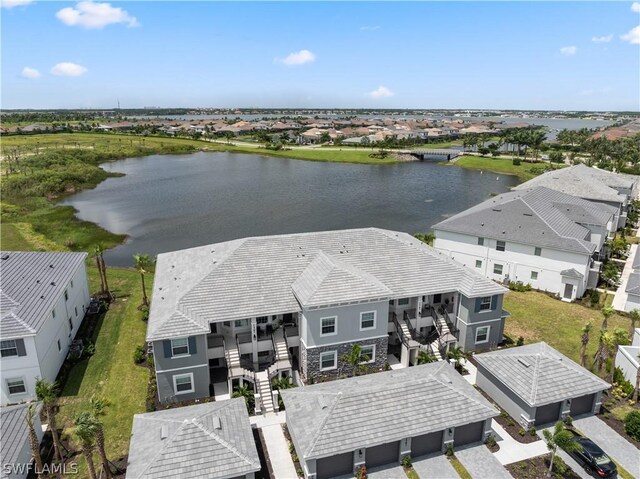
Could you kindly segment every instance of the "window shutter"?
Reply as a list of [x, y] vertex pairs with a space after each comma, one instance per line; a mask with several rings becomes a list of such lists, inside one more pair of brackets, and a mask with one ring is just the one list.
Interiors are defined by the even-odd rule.
[[18, 356], [26, 356], [26, 350], [24, 342], [25, 341], [21, 338], [15, 340], [16, 348], [17, 348]]
[[189, 354], [195, 354], [197, 353], [196, 338], [195, 336], [192, 336], [188, 338], [189, 352]]
[[491, 299], [491, 310], [495, 310], [497, 307], [498, 300], [498, 296], [497, 295], [493, 295]]
[[163, 340], [163, 344], [164, 354], [165, 358], [170, 358], [172, 357], [172, 353], [171, 342], [170, 340]]
[[476, 312], [476, 313], [480, 311], [480, 307], [482, 298], [475, 298], [475, 303], [474, 312]]

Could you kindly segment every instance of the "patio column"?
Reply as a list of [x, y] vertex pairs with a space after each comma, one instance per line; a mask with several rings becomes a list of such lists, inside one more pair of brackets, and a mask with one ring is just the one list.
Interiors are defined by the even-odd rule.
[[257, 322], [255, 317], [250, 319], [251, 323], [251, 330], [252, 350], [253, 366], [255, 371], [258, 371], [259, 367], [258, 352], [258, 341]]

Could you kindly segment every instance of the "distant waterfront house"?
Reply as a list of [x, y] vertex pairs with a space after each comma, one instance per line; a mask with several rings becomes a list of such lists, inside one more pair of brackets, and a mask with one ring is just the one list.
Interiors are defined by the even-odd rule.
[[517, 421], [525, 428], [553, 423], [569, 415], [573, 417], [597, 413], [600, 409], [602, 392], [612, 386], [545, 343], [541, 342], [533, 344], [479, 354], [474, 356], [478, 366], [477, 385]]
[[630, 382], [635, 387], [638, 369], [640, 368], [640, 328], [636, 328], [634, 334], [631, 345], [623, 345], [619, 346], [617, 355], [615, 359], [615, 366], [621, 369], [626, 380]]
[[168, 479], [179, 478], [202, 479], [229, 479], [234, 478], [253, 479], [261, 467], [244, 399], [232, 399], [158, 411], [134, 416], [128, 458], [127, 479]]
[[35, 398], [35, 378], [43, 378], [51, 381], [55, 380], [83, 319], [89, 303], [89, 295], [85, 264], [87, 253], [45, 252], [0, 252], [0, 337], [1, 351], [0, 368], [2, 375], [1, 393], [2, 405], [27, 401]]
[[[29, 438], [29, 432], [26, 420], [28, 404], [22, 404], [18, 405], [0, 407], [0, 456], [2, 459], [2, 468], [0, 475], [1, 479], [23, 479], [28, 477], [29, 466], [32, 462], [32, 453]], [[43, 434], [39, 414], [41, 408], [39, 403], [36, 403], [36, 414], [34, 414], [33, 423], [39, 443], [42, 440]]]
[[455, 343], [466, 351], [485, 350], [502, 342], [506, 312], [501, 309], [505, 288], [462, 266], [407, 234], [373, 228], [361, 229], [247, 238], [158, 255], [147, 338], [153, 344], [159, 399], [166, 402], [210, 396], [219, 382], [231, 389], [247, 381], [254, 384], [260, 379], [265, 397], [270, 397], [270, 377], [294, 375], [294, 363], [301, 378], [324, 380], [351, 373], [353, 367], [341, 359], [357, 343], [367, 358], [365, 368], [383, 370], [389, 353], [395, 353], [405, 367], [416, 363], [419, 351], [429, 352], [439, 358]]
[[480, 394], [447, 362], [439, 362], [414, 367], [285, 390], [281, 393], [286, 407], [287, 425], [306, 479], [321, 479], [343, 476], [351, 477], [363, 466], [369, 468], [393, 463], [399, 464], [404, 456], [416, 457], [445, 451], [449, 445], [458, 447], [483, 441], [491, 431], [491, 419], [498, 415], [498, 410]]
[[570, 300], [581, 297], [587, 288], [594, 288], [597, 284], [602, 260], [606, 255], [604, 244], [614, 227], [615, 208], [608, 205], [594, 203], [544, 187], [525, 189], [499, 195], [439, 223], [432, 227], [436, 235], [435, 247], [462, 264], [475, 269], [490, 279], [530, 284], [533, 288], [559, 294], [563, 299]]
[[628, 175], [619, 174], [586, 166], [582, 164], [547, 172], [513, 188], [517, 190], [524, 190], [539, 186], [545, 187], [594, 202], [612, 206], [617, 209], [614, 221], [614, 231], [625, 226], [627, 211], [630, 200], [634, 198], [637, 192], [639, 178]]

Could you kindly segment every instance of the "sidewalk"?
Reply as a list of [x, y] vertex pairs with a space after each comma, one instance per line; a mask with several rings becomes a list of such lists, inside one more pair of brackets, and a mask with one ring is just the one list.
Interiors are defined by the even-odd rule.
[[633, 244], [630, 249], [630, 253], [626, 261], [621, 277], [620, 284], [616, 291], [612, 304], [613, 308], [618, 311], [624, 311], [628, 295], [625, 291], [626, 289], [629, 278], [633, 270], [633, 262], [638, 248], [638, 244]]
[[[289, 450], [288, 444], [285, 438], [281, 423], [266, 425], [261, 428], [266, 446], [268, 459], [272, 467], [275, 479], [294, 479], [298, 477]], [[280, 412], [280, 416], [284, 418], [284, 414]]]

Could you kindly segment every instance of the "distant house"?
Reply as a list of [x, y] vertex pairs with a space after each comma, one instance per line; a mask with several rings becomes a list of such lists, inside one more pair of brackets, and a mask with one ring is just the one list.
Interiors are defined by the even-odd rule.
[[128, 456], [127, 479], [171, 479], [178, 478], [201, 479], [253, 479], [261, 467], [244, 399], [236, 398], [232, 399], [158, 411], [134, 416]]
[[537, 187], [507, 193], [499, 195], [443, 221], [432, 227], [436, 235], [435, 248], [448, 254], [455, 260], [478, 271], [490, 279], [528, 284], [534, 288], [559, 294], [562, 298], [570, 301], [583, 295], [586, 289], [596, 287], [602, 260], [605, 256], [604, 244], [613, 229], [615, 207], [585, 200], [544, 187]]
[[573, 417], [583, 415], [596, 413], [600, 410], [602, 392], [612, 386], [545, 343], [541, 342], [533, 344], [474, 355], [478, 367], [477, 376], [477, 386], [481, 389], [525, 428], [553, 423], [569, 415]]
[[51, 381], [55, 380], [83, 319], [89, 303], [89, 293], [85, 265], [86, 253], [49, 252], [0, 252], [0, 273], [2, 280], [0, 288], [0, 369], [2, 373], [1, 395], [2, 405], [27, 401], [34, 399], [36, 378], [43, 378]]
[[636, 328], [634, 334], [631, 345], [620, 345], [615, 360], [615, 366], [621, 369], [626, 380], [630, 382], [635, 387], [636, 384], [637, 372], [640, 367], [640, 328]]
[[[29, 438], [29, 432], [26, 420], [28, 404], [0, 407], [0, 456], [2, 460], [2, 469], [0, 469], [0, 478], [5, 479], [26, 479], [31, 466], [32, 469], [32, 453]], [[39, 402], [36, 406], [36, 413], [33, 418], [35, 431], [39, 442], [42, 441], [43, 433], [39, 416], [40, 406]]]
[[440, 362], [297, 388], [282, 390], [282, 398], [286, 407], [287, 426], [306, 479], [322, 479], [342, 476], [351, 477], [363, 466], [368, 468], [390, 464], [399, 464], [404, 456], [416, 457], [445, 451], [449, 445], [459, 447], [483, 441], [491, 431], [491, 420], [499, 411], [480, 394], [448, 363]]

